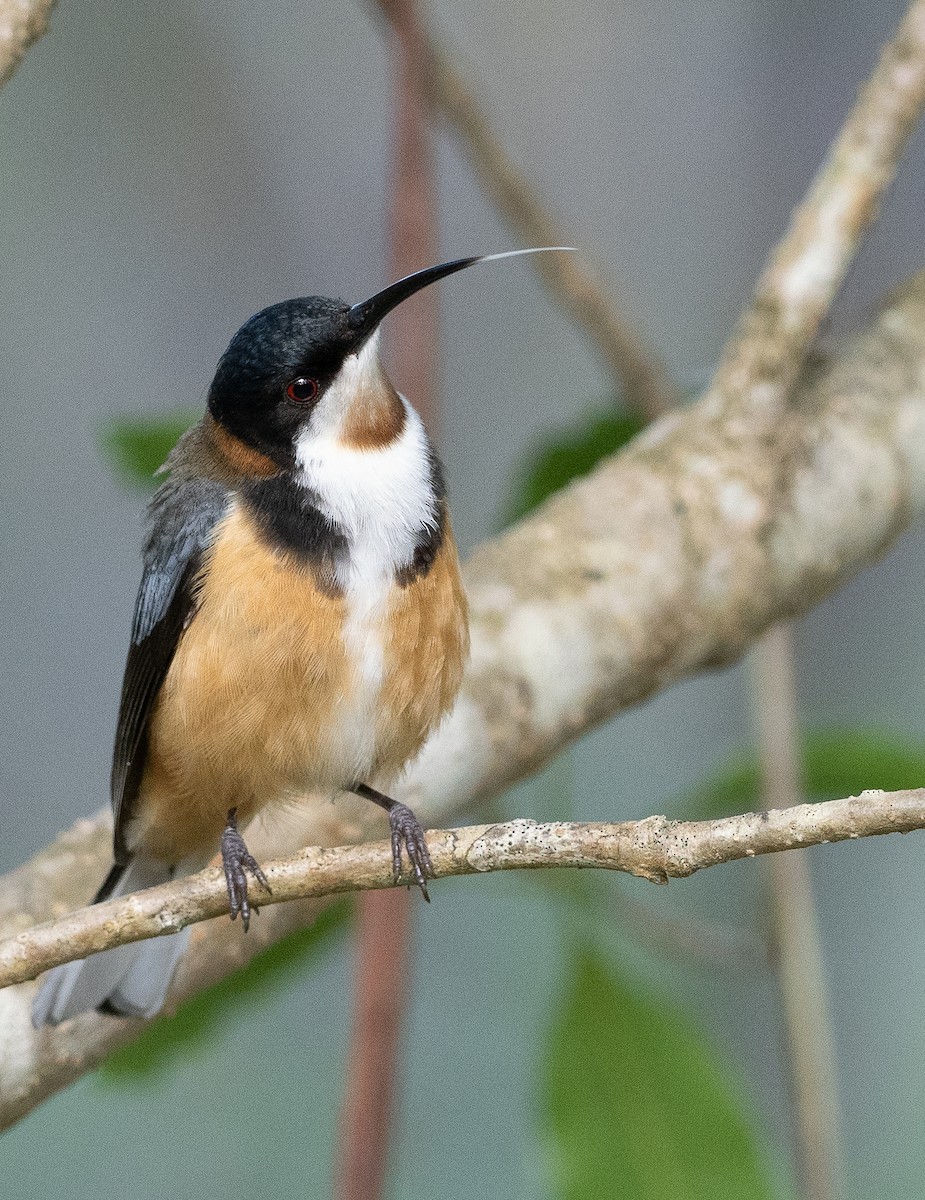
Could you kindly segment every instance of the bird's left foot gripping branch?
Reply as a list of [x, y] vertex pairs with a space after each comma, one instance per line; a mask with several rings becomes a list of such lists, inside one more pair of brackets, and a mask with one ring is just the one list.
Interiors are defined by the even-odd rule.
[[[168, 477], [154, 496], [121, 698], [111, 777], [115, 862], [96, 897], [96, 903], [199, 869], [220, 849], [232, 920], [240, 913], [245, 930], [256, 907], [248, 879], [270, 888], [241, 831], [253, 817], [301, 794], [354, 792], [386, 810], [391, 828], [394, 879], [402, 878], [403, 858], [425, 897], [432, 868], [423, 828], [412, 810], [385, 793], [445, 715], [458, 694], [468, 650], [467, 607], [447, 508], [441, 467], [416, 411], [388, 380], [378, 357], [379, 324], [391, 310], [425, 286], [477, 263], [534, 251], [456, 259], [412, 274], [359, 304], [309, 296], [273, 305], [252, 317], [235, 335], [217, 366], [203, 419], [182, 438], [167, 461]], [[54, 1024], [93, 1008], [121, 1015], [153, 1016], [163, 1003], [189, 931], [116, 948], [49, 971], [33, 1003], [34, 1024]]]

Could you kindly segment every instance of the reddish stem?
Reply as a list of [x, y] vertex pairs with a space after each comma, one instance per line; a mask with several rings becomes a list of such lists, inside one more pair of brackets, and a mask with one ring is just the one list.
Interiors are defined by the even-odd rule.
[[[390, 226], [390, 278], [396, 278], [439, 261], [439, 218], [433, 137], [428, 121], [428, 106], [424, 75], [425, 46], [417, 15], [417, 0], [390, 0], [394, 107]], [[433, 439], [438, 441], [438, 368], [439, 324], [438, 291], [429, 287], [399, 306], [388, 318], [387, 352], [397, 385], [421, 414]]]
[[411, 955], [411, 898], [405, 889], [367, 893], [358, 898], [356, 913], [356, 975], [353, 1026], [349, 1048], [344, 1099], [340, 1117], [339, 1152], [334, 1191], [339, 1200], [379, 1200], [383, 1193], [388, 1163], [400, 1061], [401, 1037], [407, 1003], [406, 985]]
[[[386, 1178], [399, 1079], [401, 1041], [408, 1000], [407, 983], [411, 967], [412, 905], [417, 897], [403, 890], [370, 892], [358, 897], [354, 1015], [339, 1132], [339, 1148], [334, 1191], [339, 1200], [381, 1200]], [[390, 225], [390, 278], [395, 278], [438, 261], [438, 209], [433, 151], [421, 65], [423, 61], [414, 0], [393, 0], [392, 50], [394, 111]], [[435, 440], [438, 432], [437, 378], [438, 310], [433, 289], [427, 289], [398, 307], [389, 318], [387, 344], [390, 369], [400, 390], [411, 399]]]

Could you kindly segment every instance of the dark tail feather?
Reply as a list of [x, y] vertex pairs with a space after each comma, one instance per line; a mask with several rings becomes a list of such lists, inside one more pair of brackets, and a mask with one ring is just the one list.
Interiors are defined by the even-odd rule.
[[105, 901], [118, 894], [117, 888], [129, 868], [127, 866], [114, 863], [102, 884], [93, 899], [92, 904], [97, 904]]
[[[33, 1003], [32, 1020], [36, 1029], [46, 1024], [56, 1025], [80, 1013], [102, 1007], [109, 1012], [127, 1016], [152, 1017], [162, 1006], [176, 966], [188, 940], [189, 929], [179, 933], [115, 948], [53, 969], [44, 979]], [[95, 903], [166, 882], [173, 876], [173, 868], [138, 856], [125, 866], [114, 866], [95, 897]]]

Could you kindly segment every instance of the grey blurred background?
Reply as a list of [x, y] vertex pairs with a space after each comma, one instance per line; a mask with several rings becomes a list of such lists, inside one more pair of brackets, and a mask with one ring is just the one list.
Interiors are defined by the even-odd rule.
[[[100, 431], [113, 416], [201, 403], [217, 358], [237, 326], [261, 305], [310, 291], [359, 299], [386, 283], [387, 67], [380, 19], [363, 3], [165, 1], [158, 5], [62, 0], [50, 30], [0, 97], [2, 486], [1, 867], [9, 869], [105, 799], [114, 716], [138, 571], [142, 496], [122, 488], [100, 451]], [[475, 84], [507, 147], [562, 218], [570, 239], [600, 262], [623, 304], [687, 388], [703, 383], [758, 271], [904, 6], [899, 2], [710, 2], [433, 0], [430, 16]], [[8, 1195], [38, 1197], [326, 1194], [348, 1016], [350, 958], [344, 946], [147, 1085], [118, 1087], [87, 1077], [7, 1134], [0, 1155]], [[561, 928], [540, 890], [501, 877], [445, 883], [419, 918], [418, 960], [393, 1195], [521, 1199], [543, 1195], [543, 1160], [534, 1127], [537, 1039], [555, 999]], [[920, 1197], [925, 1169], [925, 850], [915, 836], [812, 852], [837, 1029], [848, 1197]], [[540, 432], [571, 421], [607, 395], [609, 383], [586, 344], [540, 289], [525, 261], [444, 285], [444, 447], [456, 523], [464, 548], [496, 529], [517, 466]], [[801, 624], [797, 635], [803, 716], [816, 723], [860, 722], [925, 737], [924, 539], [920, 529]], [[578, 816], [640, 816], [671, 807], [672, 800], [749, 739], [741, 668], [682, 685], [595, 733], [509, 803], [521, 816], [553, 813], [565, 774], [574, 781]], [[660, 977], [725, 1048], [778, 1155], [789, 1141], [772, 981], [742, 968], [709, 974], [678, 966]], [[882, 292], [922, 266], [925, 155], [918, 135], [873, 235], [858, 260], [826, 338], [861, 321]], [[505, 249], [516, 243], [479, 193], [458, 147], [442, 133], [439, 148], [445, 255]], [[749, 862], [671, 886], [654, 899], [661, 906], [744, 923], [760, 897], [759, 871]]]

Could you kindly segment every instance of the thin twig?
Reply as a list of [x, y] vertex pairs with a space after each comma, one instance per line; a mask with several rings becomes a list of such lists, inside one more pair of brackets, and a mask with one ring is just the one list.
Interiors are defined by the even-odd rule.
[[[808, 857], [803, 853], [771, 857], [768, 864], [771, 889], [771, 932], [773, 961], [780, 988], [787, 1039], [800, 1194], [808, 1200], [831, 1200], [839, 1194], [838, 1101], [834, 1042], [819, 930]], [[777, 625], [765, 634], [751, 653], [754, 705], [759, 741], [765, 805], [783, 810], [799, 803], [802, 797], [797, 705], [791, 626]]]
[[[689, 876], [702, 869], [744, 858], [832, 842], [925, 828], [925, 788], [888, 793], [872, 791], [850, 798], [700, 822], [674, 822], [660, 815], [625, 823], [540, 823], [524, 820], [427, 833], [435, 879], [510, 869], [559, 867], [600, 868], [623, 871], [658, 883]], [[0, 942], [0, 988], [28, 980], [56, 965], [123, 944], [163, 935], [228, 912], [224, 876], [218, 868], [208, 868], [200, 873], [119, 899], [88, 907]], [[307, 848], [296, 855], [264, 866], [273, 893], [260, 898], [264, 906], [292, 900], [393, 886], [390, 843], [378, 842], [334, 848]]]
[[[443, 111], [458, 133], [474, 171], [494, 204], [527, 245], [563, 245], [570, 240], [503, 148], [475, 94], [448, 54], [419, 20], [419, 42], [431, 103]], [[663, 364], [614, 303], [595, 271], [582, 253], [563, 255], [539, 255], [530, 261], [543, 280], [589, 337], [617, 380], [623, 381], [627, 403], [639, 409], [648, 420], [659, 416], [680, 401], [680, 393]], [[401, 0], [376, 0], [390, 23], [400, 19]]]
[[[356, 910], [355, 975], [352, 1024], [339, 1128], [334, 1193], [340, 1200], [379, 1200], [384, 1191], [390, 1155], [400, 1073], [402, 1036], [407, 1016], [409, 971], [413, 952], [413, 899], [406, 890], [368, 892], [359, 897]], [[439, 218], [434, 155], [422, 74], [422, 52], [415, 0], [395, 0], [391, 45], [393, 124], [390, 227], [390, 276], [395, 279], [439, 260]], [[438, 436], [438, 368], [439, 312], [433, 289], [426, 289], [400, 306], [390, 318], [386, 348], [400, 389], [412, 399], [434, 441]]]
[[[439, 261], [439, 220], [435, 154], [427, 113], [423, 60], [425, 51], [416, 0], [392, 0], [393, 17], [390, 44], [393, 66], [391, 90], [394, 97], [389, 224], [390, 276], [396, 278]], [[404, 302], [388, 317], [386, 349], [401, 391], [411, 399], [435, 443], [439, 440], [438, 385], [439, 311], [435, 290], [425, 289]]]
[[[724, 404], [731, 416], [753, 422], [758, 409], [766, 420], [788, 400], [815, 334], [893, 175], [904, 144], [917, 119], [923, 101], [923, 5], [914, 4], [845, 125], [813, 187], [761, 277], [755, 300], [729, 343], [712, 386], [713, 401]], [[801, 1166], [810, 1200], [826, 1200], [833, 1196], [837, 1142], [834, 1067], [823, 980], [808, 864], [797, 855], [772, 865], [777, 960], [787, 1017]], [[563, 240], [520, 175], [508, 163], [469, 90], [445, 54], [433, 48], [433, 91], [462, 132], [480, 176], [497, 205], [533, 240]], [[589, 331], [599, 347], [618, 346], [618, 353], [604, 356], [615, 371], [634, 356], [600, 328], [599, 314], [608, 310], [603, 292], [589, 310], [577, 304], [568, 280], [547, 273], [549, 287]], [[760, 728], [776, 713], [786, 715], [787, 698], [758, 695], [753, 702]], [[757, 655], [784, 671], [790, 661], [786, 646], [773, 637]], [[795, 774], [795, 747], [777, 746], [767, 752], [778, 757], [770, 772]], [[556, 271], [582, 266], [572, 261], [535, 264]], [[645, 384], [635, 397], [646, 416], [650, 390]], [[771, 463], [770, 488], [780, 463], [776, 454]]]
[[[768, 457], [766, 441], [748, 431], [737, 437], [734, 409], [725, 417], [709, 399], [550, 504], [536, 517], [477, 554], [468, 571], [479, 611], [479, 662], [470, 674], [462, 708], [441, 734], [414, 777], [428, 808], [438, 812], [494, 791], [541, 762], [590, 723], [707, 664], [731, 660], [767, 622], [807, 607], [886, 545], [922, 503], [924, 471], [920, 377], [924, 280], [918, 279], [820, 381], [803, 394], [788, 428], [794, 444], [793, 469], [773, 493], [774, 504], [762, 513], [770, 492], [754, 483]], [[138, 1025], [91, 1014], [58, 1030], [33, 1036], [17, 992], [3, 992], [6, 1041], [4, 1120], [13, 1120], [132, 1036]], [[207, 954], [182, 966], [176, 993], [183, 996], [232, 970], [262, 944], [259, 930], [248, 939], [224, 938], [224, 922], [201, 939]], [[17, 871], [17, 892], [36, 912], [45, 905], [41, 874]], [[61, 863], [57, 895], [73, 890], [76, 867]], [[539, 706], [534, 684], [540, 677], [549, 684]], [[279, 910], [268, 913], [263, 927], [275, 930]], [[75, 837], [75, 851], [84, 857], [86, 839]], [[568, 678], [567, 698], [553, 685]], [[732, 494], [742, 500], [733, 513], [728, 504]], [[216, 879], [216, 902], [221, 909], [221, 881]], [[529, 605], [530, 623], [519, 620]]]

